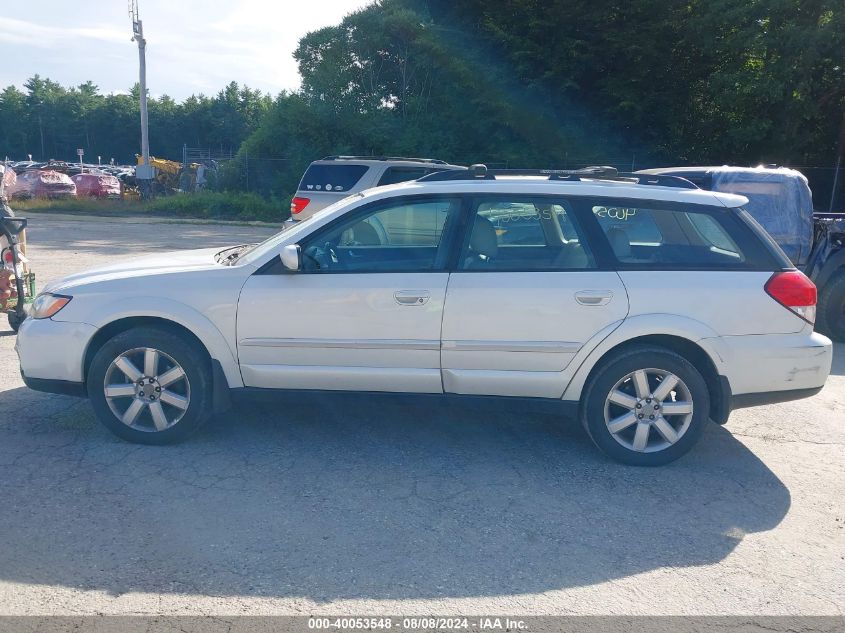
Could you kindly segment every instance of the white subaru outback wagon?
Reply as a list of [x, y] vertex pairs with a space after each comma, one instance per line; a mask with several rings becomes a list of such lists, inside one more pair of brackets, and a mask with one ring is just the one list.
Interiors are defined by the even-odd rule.
[[691, 449], [709, 420], [724, 424], [733, 408], [807, 397], [821, 390], [832, 366], [832, 342], [813, 331], [816, 289], [744, 210], [744, 197], [699, 190], [686, 180], [664, 176], [620, 175], [605, 167], [572, 172], [494, 172], [475, 166], [428, 175], [417, 181], [372, 189], [341, 201], [259, 244], [157, 255], [76, 274], [48, 286], [21, 327], [17, 345], [24, 381], [33, 389], [89, 396], [99, 419], [117, 435], [132, 442], [163, 444], [185, 439], [213, 414], [228, 407], [232, 391], [335, 390], [521, 398], [553, 405], [563, 415], [577, 416], [596, 445], [615, 459], [638, 466], [668, 463]]

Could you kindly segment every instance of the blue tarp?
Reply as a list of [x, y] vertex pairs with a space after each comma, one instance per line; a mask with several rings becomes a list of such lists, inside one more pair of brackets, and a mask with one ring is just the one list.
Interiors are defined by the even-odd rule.
[[798, 171], [786, 168], [744, 168], [727, 166], [712, 170], [712, 190], [742, 195], [750, 199], [746, 209], [770, 234], [795, 265], [805, 264], [812, 248], [813, 232], [813, 212], [811, 191], [805, 176]]

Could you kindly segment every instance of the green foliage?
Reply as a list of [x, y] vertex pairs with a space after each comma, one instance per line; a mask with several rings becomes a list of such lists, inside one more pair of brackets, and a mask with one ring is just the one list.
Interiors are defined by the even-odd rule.
[[202, 192], [193, 194], [180, 194], [147, 200], [122, 200], [116, 201], [81, 198], [58, 200], [43, 199], [15, 200], [11, 205], [18, 215], [25, 215], [29, 210], [61, 213], [124, 216], [151, 215], [164, 217], [218, 220], [260, 221], [278, 223], [283, 221], [290, 216], [290, 198], [265, 198], [255, 193], [239, 192]]
[[586, 126], [603, 120], [627, 146], [648, 160], [707, 163], [791, 162], [831, 164], [845, 107], [845, 5], [839, 0], [638, 0], [626, 3], [615, 0], [501, 0], [497, 2], [429, 0], [429, 10], [442, 22], [449, 22], [488, 43], [524, 85], [540, 87], [553, 105], [576, 104], [593, 114]]
[[143, 210], [154, 213], [173, 215], [183, 217], [226, 220], [227, 219], [252, 220], [271, 222], [280, 222], [290, 216], [290, 197], [283, 200], [275, 198], [267, 199], [255, 193], [241, 192], [202, 192], [194, 194], [179, 194], [137, 203]]
[[[118, 164], [134, 164], [138, 146], [140, 120], [137, 84], [131, 94], [101, 95], [94, 83], [88, 82], [77, 87], [65, 88], [50, 80], [36, 75], [25, 83], [25, 93], [10, 85], [0, 92], [0, 153], [16, 160], [22, 160], [30, 153], [35, 160], [75, 160], [77, 147], [85, 149], [85, 160], [94, 162], [99, 154], [105, 164], [113, 157]], [[165, 94], [159, 99], [148, 99], [151, 153], [157, 156], [180, 160], [183, 145], [236, 151], [248, 134], [255, 130], [272, 102], [269, 96], [233, 82], [213, 97], [192, 96], [179, 104]]]
[[[628, 167], [672, 163], [755, 164], [759, 162], [826, 165], [833, 164], [845, 103], [845, 6], [841, 0], [591, 0], [381, 0], [333, 25], [303, 36], [294, 55], [302, 78], [302, 89], [272, 98], [232, 83], [214, 97], [192, 96], [180, 104], [165, 96], [150, 103], [152, 153], [177, 158], [182, 145], [240, 148], [237, 159], [222, 168], [219, 188], [281, 196], [293, 190], [308, 163], [327, 154], [404, 155], [432, 157], [465, 164], [475, 162], [514, 167], [569, 167], [597, 163]], [[0, 93], [0, 151], [19, 158], [28, 151], [39, 157], [40, 133], [44, 131], [46, 157], [69, 157], [77, 145], [86, 148], [86, 154], [130, 160], [137, 145], [137, 95], [100, 95], [91, 82], [69, 90], [36, 75], [27, 83], [25, 93], [10, 87]]]
[[250, 156], [283, 155], [289, 159], [273, 186], [290, 189], [309, 160], [332, 153], [424, 155], [463, 163], [479, 161], [497, 165], [559, 167], [590, 163], [629, 165], [634, 155], [638, 165], [677, 163], [759, 163], [832, 164], [845, 103], [845, 7], [840, 0], [707, 0], [546, 0], [462, 0], [384, 0], [345, 18], [341, 24], [306, 34], [295, 53], [302, 78], [302, 91], [277, 98], [262, 126], [243, 144]]
[[624, 146], [601, 121], [584, 124], [584, 109], [551, 107], [547, 93], [535, 86], [521, 84], [512, 74], [510, 66], [488, 55], [488, 44], [473, 31], [457, 28], [451, 19], [441, 22], [411, 1], [387, 0], [349, 16], [338, 26], [321, 29], [305, 36], [294, 54], [303, 79], [300, 93], [279, 97], [261, 126], [242, 146], [241, 157], [284, 156], [290, 160], [279, 168], [271, 190], [291, 190], [309, 161], [327, 154], [402, 155], [433, 157], [461, 163], [482, 162], [500, 166], [566, 166], [569, 153], [586, 163], [622, 154]]

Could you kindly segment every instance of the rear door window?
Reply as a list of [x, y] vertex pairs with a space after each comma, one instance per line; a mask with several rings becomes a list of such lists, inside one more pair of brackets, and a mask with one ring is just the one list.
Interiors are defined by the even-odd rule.
[[367, 165], [339, 163], [337, 164], [313, 164], [308, 167], [299, 185], [299, 191], [313, 191], [342, 192], [351, 190], [361, 179], [369, 169]]
[[485, 271], [557, 271], [590, 269], [596, 267], [591, 253], [582, 240], [580, 231], [570, 213], [570, 203], [562, 199], [501, 196], [493, 200], [481, 200], [474, 206], [472, 219], [465, 237], [458, 264], [459, 270]]
[[491, 222], [496, 232], [499, 247], [520, 246], [546, 246], [547, 242], [541, 225], [538, 211], [532, 203], [502, 201], [500, 202], [486, 202], [479, 205], [477, 212], [479, 216], [485, 218]]

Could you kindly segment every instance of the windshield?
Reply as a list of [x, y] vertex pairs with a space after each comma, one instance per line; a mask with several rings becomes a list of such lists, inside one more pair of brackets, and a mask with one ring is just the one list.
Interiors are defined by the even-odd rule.
[[325, 208], [306, 219], [293, 223], [286, 223], [282, 230], [260, 243], [253, 245], [240, 253], [237, 259], [237, 264], [251, 264], [262, 258], [268, 252], [277, 250], [281, 243], [294, 236], [307, 233], [309, 228], [316, 220], [332, 213], [336, 210], [353, 204], [364, 197], [360, 193], [345, 198]]

